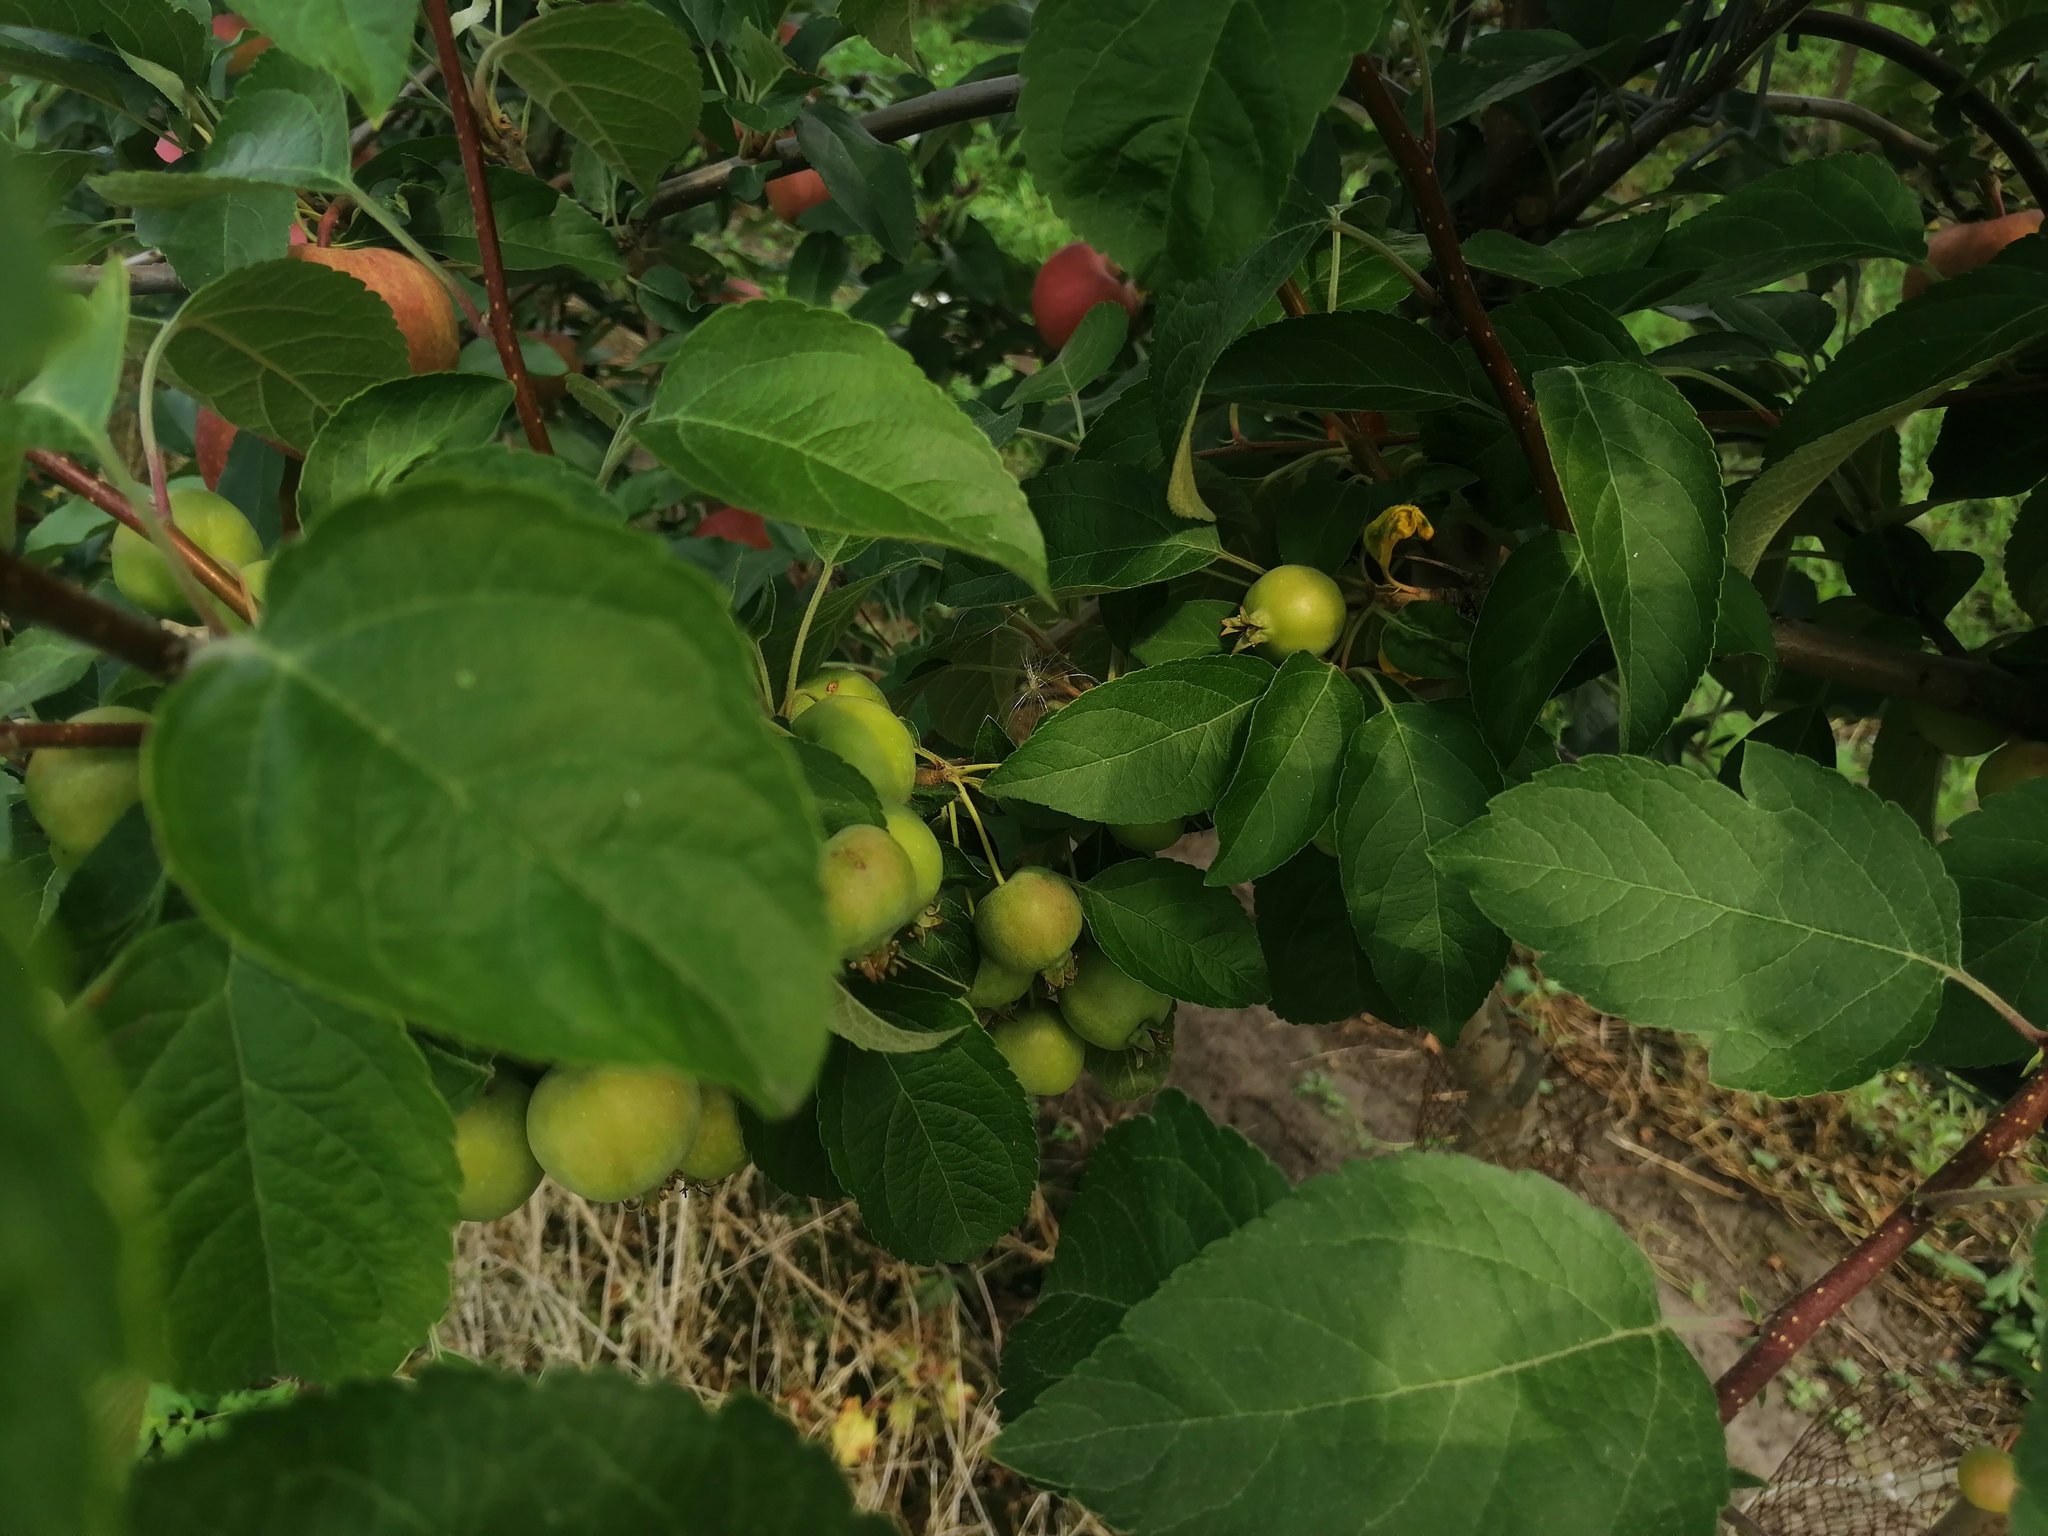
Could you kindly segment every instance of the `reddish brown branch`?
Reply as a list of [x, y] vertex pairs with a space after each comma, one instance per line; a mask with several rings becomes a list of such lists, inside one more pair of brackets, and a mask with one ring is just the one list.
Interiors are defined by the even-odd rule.
[[[60, 453], [35, 448], [26, 454], [28, 462], [44, 475], [92, 503], [141, 536], [148, 538], [151, 532], [139, 514], [113, 486]], [[252, 604], [239, 578], [198, 546], [169, 519], [164, 522], [172, 544], [202, 585], [247, 624], [255, 622]]]
[[1465, 332], [1521, 447], [1552, 527], [1570, 533], [1573, 525], [1533, 400], [1491, 325], [1467, 265], [1433, 163], [1413, 136], [1371, 58], [1362, 54], [1355, 57], [1347, 89], [1364, 106], [1390, 152], [1414, 202], [1440, 277], [1440, 288]]
[[1814, 623], [1781, 617], [1773, 625], [1780, 664], [1789, 670], [1854, 687], [1872, 689], [1895, 697], [1980, 719], [2032, 740], [2048, 740], [2048, 693], [1988, 661], [1921, 652], [1845, 634]]
[[13, 755], [48, 748], [99, 749], [139, 747], [147, 726], [140, 722], [53, 723], [0, 721], [0, 755]]
[[530, 445], [537, 453], [552, 454], [552, 446], [519, 345], [475, 113], [445, 0], [425, 0], [425, 11], [435, 42], [439, 65], [448, 94], [475, 223], [485, 289], [488, 297], [490, 327], [506, 376], [514, 385], [516, 409]]
[[105, 602], [42, 571], [38, 566], [0, 551], [0, 613], [40, 623], [124, 661], [149, 674], [168, 679], [180, 673], [188, 656], [188, 644], [178, 635]]
[[1766, 1323], [1761, 1338], [1715, 1384], [1722, 1422], [1730, 1421], [1798, 1352], [1837, 1313], [1930, 1229], [1937, 1211], [1922, 1202], [1927, 1195], [1968, 1188], [1986, 1176], [2003, 1159], [2020, 1150], [2037, 1133], [2048, 1110], [2048, 1070], [2034, 1074], [1977, 1135], [1922, 1184], [1913, 1197], [1891, 1213], [1873, 1234], [1825, 1275], [1779, 1308]]

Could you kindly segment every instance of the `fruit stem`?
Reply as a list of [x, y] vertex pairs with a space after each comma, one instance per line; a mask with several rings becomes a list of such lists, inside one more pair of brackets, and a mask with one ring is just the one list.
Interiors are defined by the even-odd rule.
[[1251, 572], [1256, 577], [1262, 577], [1267, 574], [1266, 569], [1252, 561], [1227, 550], [1218, 550], [1217, 559], [1236, 565]]
[[1966, 971], [1959, 968], [1944, 968], [1944, 974], [1983, 1001], [2025, 1040], [2038, 1049], [2048, 1042], [2048, 1034], [2032, 1025], [2013, 1005], [1984, 983]]
[[834, 562], [827, 560], [822, 566], [797, 631], [791, 655], [781, 712], [787, 719], [793, 706], [796, 691], [802, 678], [804, 654], [810, 630], [835, 568]]
[[[176, 581], [212, 636], [223, 637], [230, 632], [204, 583], [182, 555], [170, 532], [174, 524], [169, 502], [165, 466], [154, 423], [154, 386], [166, 346], [178, 328], [179, 316], [174, 316], [160, 327], [144, 357], [139, 376], [137, 406], [139, 434], [150, 481], [150, 493], [142, 520], [145, 537], [156, 547]], [[245, 622], [251, 622], [250, 608], [245, 594], [238, 612]], [[114, 462], [110, 455], [103, 455], [109, 464]]]
[[1013, 435], [1043, 442], [1060, 448], [1072, 453], [1076, 453], [1080, 450], [1078, 444], [1058, 436], [1018, 426]]
[[1361, 244], [1387, 262], [1406, 280], [1419, 298], [1432, 309], [1440, 307], [1442, 300], [1436, 289], [1418, 271], [1378, 238], [1349, 224], [1341, 218], [1333, 221], [1333, 237], [1349, 238]]
[[965, 808], [977, 831], [991, 870], [998, 886], [1005, 884], [1005, 878], [988, 833], [972, 801], [971, 794], [963, 784], [957, 787], [958, 803]]
[[517, 411], [531, 448], [539, 454], [552, 455], [552, 447], [514, 329], [512, 310], [474, 106], [470, 98], [446, 0], [425, 0], [425, 8], [449, 99], [469, 193], [489, 307], [489, 322], [506, 376], [514, 386]]

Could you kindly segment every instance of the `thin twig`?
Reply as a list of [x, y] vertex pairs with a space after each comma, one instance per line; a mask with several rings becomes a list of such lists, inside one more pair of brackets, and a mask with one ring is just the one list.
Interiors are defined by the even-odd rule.
[[1953, 658], [1865, 639], [1802, 620], [1780, 617], [1772, 622], [1779, 664], [1788, 670], [1854, 687], [1865, 688], [1984, 721], [2031, 740], [2048, 740], [2048, 694], [1990, 662], [1975, 658]]
[[0, 756], [53, 748], [80, 749], [114, 749], [139, 747], [147, 725], [141, 722], [25, 722], [0, 720]]
[[2048, 1200], [2048, 1183], [2032, 1183], [2021, 1185], [2009, 1185], [1923, 1194], [1919, 1203], [1935, 1209], [1940, 1209], [1977, 1204], [2013, 1201], [2027, 1202]]
[[146, 621], [53, 577], [27, 561], [0, 550], [0, 611], [15, 618], [36, 621], [126, 662], [151, 675], [171, 679], [182, 670], [190, 652], [186, 640], [161, 626]]
[[1437, 267], [1443, 291], [1496, 394], [1527, 461], [1551, 526], [1568, 533], [1573, 525], [1532, 398], [1489, 321], [1467, 265], [1434, 166], [1412, 134], [1369, 55], [1355, 57], [1347, 88], [1366, 108], [1396, 164], [1414, 202]]
[[1769, 92], [1763, 99], [1766, 110], [1779, 116], [1803, 116], [1847, 125], [1878, 141], [1928, 165], [1939, 165], [1942, 156], [1939, 146], [1922, 139], [1870, 109], [1852, 102], [1833, 98]]
[[449, 100], [470, 198], [489, 309], [490, 328], [507, 378], [514, 385], [516, 409], [531, 448], [540, 454], [552, 454], [552, 446], [523, 357], [516, 332], [475, 111], [467, 89], [446, 0], [424, 0]]

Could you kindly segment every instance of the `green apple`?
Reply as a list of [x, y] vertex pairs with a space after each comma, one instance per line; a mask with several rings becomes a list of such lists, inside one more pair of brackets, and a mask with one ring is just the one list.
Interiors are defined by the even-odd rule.
[[1248, 588], [1238, 620], [1239, 629], [1267, 658], [1277, 662], [1298, 651], [1319, 655], [1332, 648], [1342, 631], [1347, 613], [1343, 595], [1335, 580], [1320, 570], [1304, 565], [1282, 565], [1269, 570]]
[[859, 823], [842, 829], [825, 844], [821, 879], [835, 953], [845, 960], [856, 960], [877, 950], [921, 908], [917, 900], [917, 874], [909, 855], [887, 829]]
[[792, 724], [793, 733], [847, 761], [867, 778], [885, 807], [907, 803], [915, 782], [915, 740], [903, 724], [886, 706], [870, 700], [841, 694], [812, 704]]
[[1149, 1049], [1134, 1046], [1118, 1051], [1107, 1051], [1093, 1045], [1088, 1048], [1086, 1062], [1087, 1070], [1105, 1096], [1116, 1102], [1126, 1102], [1156, 1091], [1167, 1081], [1173, 1063], [1173, 1033], [1170, 1029], [1148, 1036]]
[[1911, 708], [1913, 725], [1922, 737], [1946, 754], [1961, 757], [1974, 757], [1991, 751], [2005, 741], [2008, 733], [1997, 727], [1970, 717], [1956, 714], [1923, 704], [1913, 704]]
[[816, 703], [831, 697], [861, 698], [885, 707], [889, 704], [887, 696], [881, 688], [864, 674], [848, 668], [827, 667], [799, 684], [791, 703], [789, 718], [793, 721]]
[[1127, 975], [1098, 950], [1078, 955], [1076, 975], [1058, 994], [1058, 1005], [1069, 1027], [1086, 1042], [1112, 1052], [1124, 1049], [1145, 1029], [1163, 1023], [1171, 1011], [1173, 1000]]
[[645, 1193], [660, 1185], [678, 1167], [695, 1138], [701, 1114], [700, 1092], [695, 1081], [670, 1068], [556, 1066], [533, 1089], [525, 1122], [531, 1151], [550, 1177], [568, 1191], [595, 1202], [614, 1202]]
[[502, 1218], [525, 1204], [544, 1175], [527, 1142], [526, 1120], [531, 1090], [521, 1081], [500, 1070], [481, 1096], [455, 1117], [456, 1151], [463, 1181], [458, 1200], [458, 1212], [463, 1221], [488, 1222]]
[[915, 876], [915, 911], [921, 911], [936, 898], [943, 876], [943, 854], [938, 839], [927, 823], [906, 806], [892, 805], [886, 811], [887, 830], [909, 857]]
[[1175, 843], [1183, 834], [1183, 821], [1177, 818], [1169, 821], [1135, 824], [1111, 824], [1107, 829], [1115, 841], [1132, 850], [1148, 854], [1159, 852]]
[[2048, 744], [2015, 738], [1991, 753], [1977, 768], [1975, 779], [1976, 792], [1980, 800], [2015, 787], [2021, 783], [2048, 775]]
[[984, 956], [1005, 970], [1029, 974], [1043, 970], [1062, 957], [1080, 935], [1083, 919], [1080, 901], [1069, 882], [1055, 872], [1037, 865], [1017, 869], [1006, 882], [983, 898], [975, 914], [976, 933]]
[[[261, 541], [252, 525], [234, 504], [216, 493], [193, 487], [171, 489], [168, 496], [174, 524], [201, 549], [234, 570], [264, 559]], [[111, 546], [113, 575], [118, 591], [138, 607], [156, 616], [191, 622], [197, 617], [164, 555], [146, 537], [123, 525], [116, 530]]]
[[1973, 1448], [1962, 1457], [1957, 1469], [1958, 1490], [1965, 1501], [1978, 1510], [2000, 1515], [2009, 1511], [2018, 1486], [2014, 1461], [2010, 1453], [1985, 1445]]
[[1005, 1007], [1024, 995], [1030, 986], [1034, 973], [1010, 971], [983, 955], [965, 1000], [972, 1006], [983, 1009], [993, 1009]]
[[749, 1160], [734, 1099], [730, 1092], [714, 1085], [704, 1084], [700, 1086], [702, 1110], [697, 1131], [678, 1169], [691, 1183], [706, 1183], [724, 1179], [745, 1167]]
[[[125, 748], [45, 748], [33, 752], [25, 773], [24, 790], [29, 809], [49, 839], [53, 859], [60, 868], [71, 868], [84, 858], [141, 797], [139, 751]], [[72, 723], [148, 723], [150, 715], [131, 708], [109, 705], [72, 716]]]
[[1051, 1008], [1040, 1005], [1023, 1010], [1015, 1017], [989, 1027], [990, 1038], [1007, 1060], [1025, 1092], [1040, 1096], [1051, 1096], [1066, 1092], [1078, 1078], [1085, 1062], [1086, 1047]]

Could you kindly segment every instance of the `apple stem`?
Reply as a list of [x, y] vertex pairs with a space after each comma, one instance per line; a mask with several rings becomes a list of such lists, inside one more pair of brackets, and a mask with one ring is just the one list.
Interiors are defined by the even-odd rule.
[[[144, 357], [138, 384], [137, 411], [139, 433], [149, 480], [149, 511], [141, 518], [143, 534], [163, 556], [176, 581], [212, 636], [219, 637], [230, 632], [214, 602], [212, 593], [172, 536], [175, 525], [169, 501], [165, 464], [154, 426], [154, 385], [166, 346], [179, 325], [175, 316], [161, 326]], [[244, 595], [237, 611], [245, 622], [250, 622], [250, 607]], [[230, 576], [227, 580], [240, 596], [240, 583]]]
[[0, 549], [0, 610], [14, 617], [36, 621], [128, 663], [153, 676], [169, 680], [181, 673], [190, 652], [187, 640], [158, 624], [149, 622], [54, 577], [31, 563]]
[[789, 716], [802, 675], [804, 653], [810, 631], [835, 567], [834, 563], [828, 560], [823, 565], [808, 602], [797, 632], [790, 660], [782, 709], [785, 719]]
[[0, 755], [11, 756], [50, 748], [89, 749], [115, 749], [139, 747], [148, 725], [139, 722], [24, 722], [0, 721]]
[[507, 378], [514, 386], [517, 412], [530, 446], [535, 452], [551, 456], [553, 449], [516, 336], [495, 216], [491, 201], [475, 111], [467, 86], [446, 0], [426, 0], [425, 8], [449, 100], [473, 214], [489, 308], [490, 328]]

